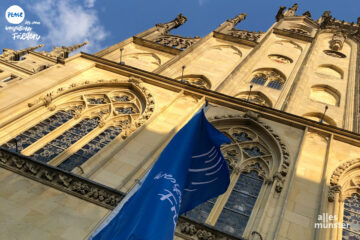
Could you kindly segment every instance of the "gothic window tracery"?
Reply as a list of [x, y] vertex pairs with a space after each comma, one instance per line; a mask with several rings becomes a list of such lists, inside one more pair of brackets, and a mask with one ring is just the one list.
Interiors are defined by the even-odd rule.
[[183, 215], [198, 222], [210, 224], [216, 229], [238, 237], [242, 237], [252, 213], [252, 211], [263, 186], [264, 181], [275, 168], [277, 164], [270, 146], [263, 139], [260, 132], [253, 130], [250, 124], [238, 125], [234, 125], [229, 123], [222, 125], [220, 120], [219, 124], [214, 124], [218, 129], [231, 139], [231, 143], [225, 144], [221, 147], [222, 152], [225, 158], [228, 163], [231, 176], [231, 189], [229, 188], [226, 193], [216, 198], [209, 200]]
[[65, 111], [61, 110], [27, 130], [18, 135], [6, 143], [1, 146], [3, 147], [15, 151], [17, 146], [18, 151], [21, 151], [49, 133], [57, 128], [74, 117], [74, 111], [72, 110]]
[[328, 191], [329, 211], [334, 212], [332, 213], [339, 218], [335, 219], [342, 225], [341, 228], [335, 228], [331, 229], [332, 234], [343, 240], [354, 240], [360, 238], [360, 163], [359, 159], [351, 159], [353, 160], [344, 161], [335, 169], [330, 178], [330, 186]]
[[358, 194], [352, 194], [352, 196], [348, 198], [344, 201], [344, 212], [343, 223], [347, 224], [350, 228], [343, 228], [343, 235], [342, 239], [345, 240], [359, 239], [360, 237], [360, 195]]
[[267, 76], [265, 74], [261, 73], [257, 74], [256, 74], [251, 81], [251, 83], [254, 83], [259, 85], [263, 85], [265, 84], [267, 80]]
[[263, 183], [263, 178], [259, 177], [258, 173], [256, 171], [252, 171], [249, 173], [241, 173], [237, 182], [231, 193], [229, 198], [217, 221], [215, 227], [222, 231], [241, 237], [241, 236], [244, 231], [258, 196]]
[[[61, 95], [60, 97], [52, 99], [53, 94], [48, 94], [46, 100], [42, 100], [34, 103], [29, 103], [29, 107], [37, 103], [45, 103], [46, 109], [57, 110], [55, 114], [18, 135], [16, 139], [18, 146], [18, 151], [35, 159], [58, 167], [67, 171], [72, 171], [75, 167], [80, 166], [92, 157], [114, 139], [120, 136], [120, 139], [127, 137], [148, 118], [153, 110], [153, 101], [150, 93], [136, 81], [120, 83], [119, 86], [113, 87], [114, 83], [109, 81], [110, 87], [103, 86], [99, 87], [80, 88]], [[2, 145], [15, 151], [16, 145], [15, 138]], [[69, 88], [75, 88], [77, 84], [72, 84]], [[64, 88], [59, 88], [58, 92], [62, 92]]]
[[55, 157], [61, 153], [69, 147], [80, 139], [98, 126], [100, 120], [99, 117], [91, 119], [85, 119], [55, 139], [30, 156], [42, 162], [48, 162]]
[[190, 75], [184, 75], [182, 78], [181, 76], [176, 78], [178, 80], [187, 84], [196, 86], [201, 88], [210, 89], [211, 87], [210, 81], [205, 76], [201, 75], [198, 75], [192, 74]]
[[279, 90], [281, 89], [285, 81], [285, 76], [276, 70], [262, 70], [255, 73], [253, 79], [252, 77], [251, 83], [253, 83], [259, 85], [266, 85], [267, 87]]

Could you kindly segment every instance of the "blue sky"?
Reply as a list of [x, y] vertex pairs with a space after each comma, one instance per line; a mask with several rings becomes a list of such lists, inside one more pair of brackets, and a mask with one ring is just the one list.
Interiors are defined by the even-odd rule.
[[[227, 19], [245, 11], [248, 15], [247, 19], [239, 24], [236, 28], [254, 31], [266, 31], [274, 22], [276, 13], [281, 5], [291, 7], [295, 1], [279, 0], [254, 0], [250, 1], [230, 0], [159, 0], [153, 1], [143, 0], [15, 0], [0, 0], [0, 48], [12, 48], [17, 49], [38, 44], [45, 44], [44, 50], [49, 50], [55, 45], [66, 46], [88, 40], [89, 44], [83, 51], [90, 53], [94, 53], [106, 47], [114, 44], [154, 26], [157, 23], [170, 21], [180, 13], [188, 17], [188, 21], [181, 27], [172, 31], [172, 34], [180, 34], [184, 36], [205, 36]], [[314, 19], [318, 19], [325, 10], [330, 10], [334, 18], [355, 23], [360, 15], [360, 0], [343, 0], [339, 1], [331, 0], [303, 0], [297, 2], [299, 6], [298, 15], [308, 10], [311, 12]], [[39, 21], [41, 25], [31, 25], [33, 32], [40, 35], [40, 40], [13, 40], [10, 32], [5, 30], [5, 26], [12, 26], [5, 20], [5, 10], [12, 5], [19, 5], [25, 12], [25, 20], [34, 21]]]

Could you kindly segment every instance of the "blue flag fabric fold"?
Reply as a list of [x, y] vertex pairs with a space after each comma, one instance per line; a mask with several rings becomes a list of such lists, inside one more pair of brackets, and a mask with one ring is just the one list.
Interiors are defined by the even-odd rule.
[[96, 231], [89, 239], [96, 240], [172, 240], [174, 233], [178, 216], [204, 202], [225, 192], [230, 182], [228, 167], [226, 162], [220, 150], [220, 145], [224, 143], [230, 143], [230, 140], [210, 124], [205, 117], [203, 109], [201, 110], [177, 133], [163, 151], [139, 189], [125, 202], [119, 212], [109, 220], [109, 223]]

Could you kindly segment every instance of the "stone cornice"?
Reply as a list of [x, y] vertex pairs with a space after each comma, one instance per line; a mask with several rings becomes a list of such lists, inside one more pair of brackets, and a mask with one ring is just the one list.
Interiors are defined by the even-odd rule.
[[216, 104], [245, 112], [250, 111], [260, 114], [261, 117], [280, 122], [299, 128], [305, 129], [305, 127], [309, 127], [327, 134], [334, 134], [334, 138], [349, 143], [360, 146], [360, 134], [359, 134], [343, 129], [334, 126], [322, 124], [318, 122], [296, 115], [285, 112], [275, 109], [259, 105], [214, 91], [189, 85], [173, 79], [157, 74], [125, 65], [121, 65], [112, 61], [89, 54], [81, 52], [81, 57], [88, 59], [97, 63], [96, 66], [103, 69], [121, 74], [128, 77], [132, 76], [141, 78], [144, 82], [176, 91], [184, 90], [185, 94], [191, 94], [196, 97], [199, 98], [205, 97], [211, 103]]
[[273, 30], [275, 34], [279, 34], [285, 36], [297, 39], [308, 42], [312, 42], [314, 38], [303, 34], [297, 33], [294, 32], [289, 30], [283, 29], [274, 28]]
[[121, 192], [116, 190], [84, 178], [57, 168], [22, 155], [5, 149], [0, 147], [0, 167], [4, 168], [11, 171], [56, 189], [108, 209], [113, 209], [125, 195]]

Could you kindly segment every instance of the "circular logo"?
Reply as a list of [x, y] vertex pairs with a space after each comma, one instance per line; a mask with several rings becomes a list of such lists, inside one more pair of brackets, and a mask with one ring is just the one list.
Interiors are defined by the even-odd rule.
[[25, 16], [24, 10], [20, 7], [16, 5], [12, 5], [14, 6], [10, 6], [6, 11], [5, 16], [8, 22], [12, 24], [19, 24], [24, 20]]

